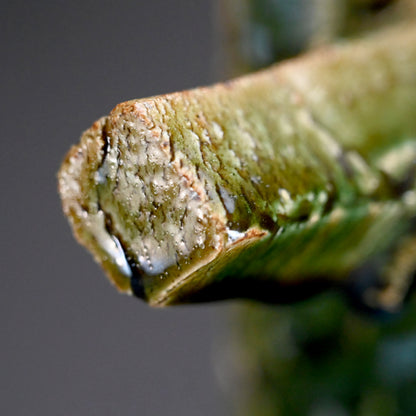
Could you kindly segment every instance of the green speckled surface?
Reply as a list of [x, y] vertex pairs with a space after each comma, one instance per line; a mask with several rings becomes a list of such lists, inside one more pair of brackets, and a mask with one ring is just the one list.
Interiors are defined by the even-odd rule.
[[154, 306], [186, 301], [195, 293], [217, 280], [250, 278], [297, 282], [317, 278], [344, 280], [373, 255], [393, 248], [400, 236], [410, 232], [416, 211], [416, 192], [413, 168], [416, 154], [416, 38], [416, 30], [409, 26], [349, 44], [324, 49], [256, 74], [215, 86], [122, 103], [84, 134], [79, 145], [71, 150], [59, 174], [60, 190], [64, 207], [79, 241], [89, 248], [119, 289], [131, 293], [130, 278], [139, 278], [144, 298]]

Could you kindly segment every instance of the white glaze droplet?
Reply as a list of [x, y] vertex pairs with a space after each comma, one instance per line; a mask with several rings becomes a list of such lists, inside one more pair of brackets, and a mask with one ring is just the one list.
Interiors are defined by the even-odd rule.
[[127, 260], [123, 249], [118, 239], [114, 236], [109, 234], [106, 230], [104, 225], [105, 221], [103, 212], [99, 211], [96, 215], [90, 217], [88, 222], [86, 225], [90, 227], [91, 232], [102, 249], [117, 267], [121, 273], [128, 278], [132, 277], [132, 272]]
[[230, 243], [234, 243], [236, 241], [245, 237], [245, 233], [240, 232], [236, 230], [227, 229], [228, 242]]
[[111, 235], [112, 241], [113, 239], [115, 245], [115, 249], [113, 251], [113, 257], [116, 264], [124, 275], [131, 277], [132, 273], [132, 272], [125, 256], [125, 254], [119, 241], [116, 237], [112, 236]]

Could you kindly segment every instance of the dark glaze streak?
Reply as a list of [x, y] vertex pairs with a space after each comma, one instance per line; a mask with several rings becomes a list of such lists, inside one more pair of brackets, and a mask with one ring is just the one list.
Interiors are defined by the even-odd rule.
[[147, 299], [146, 294], [144, 288], [143, 279], [143, 275], [129, 256], [126, 256], [127, 260], [132, 272], [130, 283], [133, 294], [138, 298], [145, 300]]

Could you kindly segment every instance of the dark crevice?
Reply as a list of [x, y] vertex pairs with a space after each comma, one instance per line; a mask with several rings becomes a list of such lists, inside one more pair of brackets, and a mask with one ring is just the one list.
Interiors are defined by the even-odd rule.
[[308, 299], [331, 289], [335, 289], [335, 284], [328, 279], [318, 278], [296, 283], [285, 283], [270, 279], [261, 279], [257, 276], [252, 278], [232, 279], [225, 279], [218, 282], [214, 282], [210, 285], [196, 292], [191, 294], [184, 300], [188, 302], [207, 302], [231, 299], [249, 299], [272, 304], [290, 304]]
[[391, 6], [396, 1], [394, 0], [371, 0], [373, 1], [358, 2], [352, 6], [353, 13], [351, 14], [357, 14], [355, 15], [364, 14], [376, 14]]
[[335, 205], [336, 200], [337, 202], [336, 195], [332, 192], [327, 192], [326, 195], [327, 195], [327, 199], [325, 203], [324, 203], [322, 215], [327, 215], [331, 213], [334, 209]]
[[131, 272], [130, 281], [131, 290], [135, 296], [141, 299], [146, 300], [146, 295], [143, 282], [143, 272], [139, 269], [137, 263], [133, 260], [133, 256], [129, 254], [129, 250], [127, 249], [125, 244], [120, 236], [115, 232], [112, 218], [106, 211], [102, 209], [100, 202], [98, 200], [97, 205], [99, 210], [103, 213], [104, 217], [104, 226], [107, 233], [112, 237], [118, 240], [120, 246], [123, 252], [125, 258], [129, 266]]
[[128, 255], [126, 249], [121, 240], [119, 240], [129, 266], [131, 271], [130, 284], [131, 289], [133, 294], [138, 298], [143, 300], [147, 300], [146, 292], [145, 291], [143, 279], [144, 273], [138, 266], [134, 260], [132, 256]]
[[416, 178], [416, 163], [414, 163], [407, 172], [405, 176], [400, 179], [396, 179], [385, 173], [385, 172], [381, 171], [381, 173], [386, 182], [394, 197], [400, 197], [406, 192], [414, 189]]
[[102, 159], [102, 163], [100, 167], [101, 167], [105, 160], [108, 154], [109, 148], [110, 146], [108, 132], [107, 120], [106, 120], [102, 128], [102, 136], [103, 144], [102, 153], [103, 151]]

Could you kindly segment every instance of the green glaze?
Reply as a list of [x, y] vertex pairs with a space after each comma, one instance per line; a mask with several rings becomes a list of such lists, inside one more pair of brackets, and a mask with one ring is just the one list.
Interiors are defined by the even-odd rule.
[[[297, 283], [318, 278], [342, 281], [374, 255], [394, 250], [398, 239], [412, 231], [411, 226], [416, 214], [416, 191], [413, 169], [416, 153], [416, 29], [401, 27], [364, 40], [322, 50], [255, 74], [211, 87], [122, 103], [84, 134], [79, 145], [71, 150], [59, 174], [59, 185], [64, 207], [79, 241], [89, 248], [119, 289], [131, 293], [130, 279], [140, 280], [144, 298], [154, 306], [190, 301], [213, 283], [235, 279], [249, 279]], [[407, 255], [406, 264], [412, 269], [412, 262]]]

